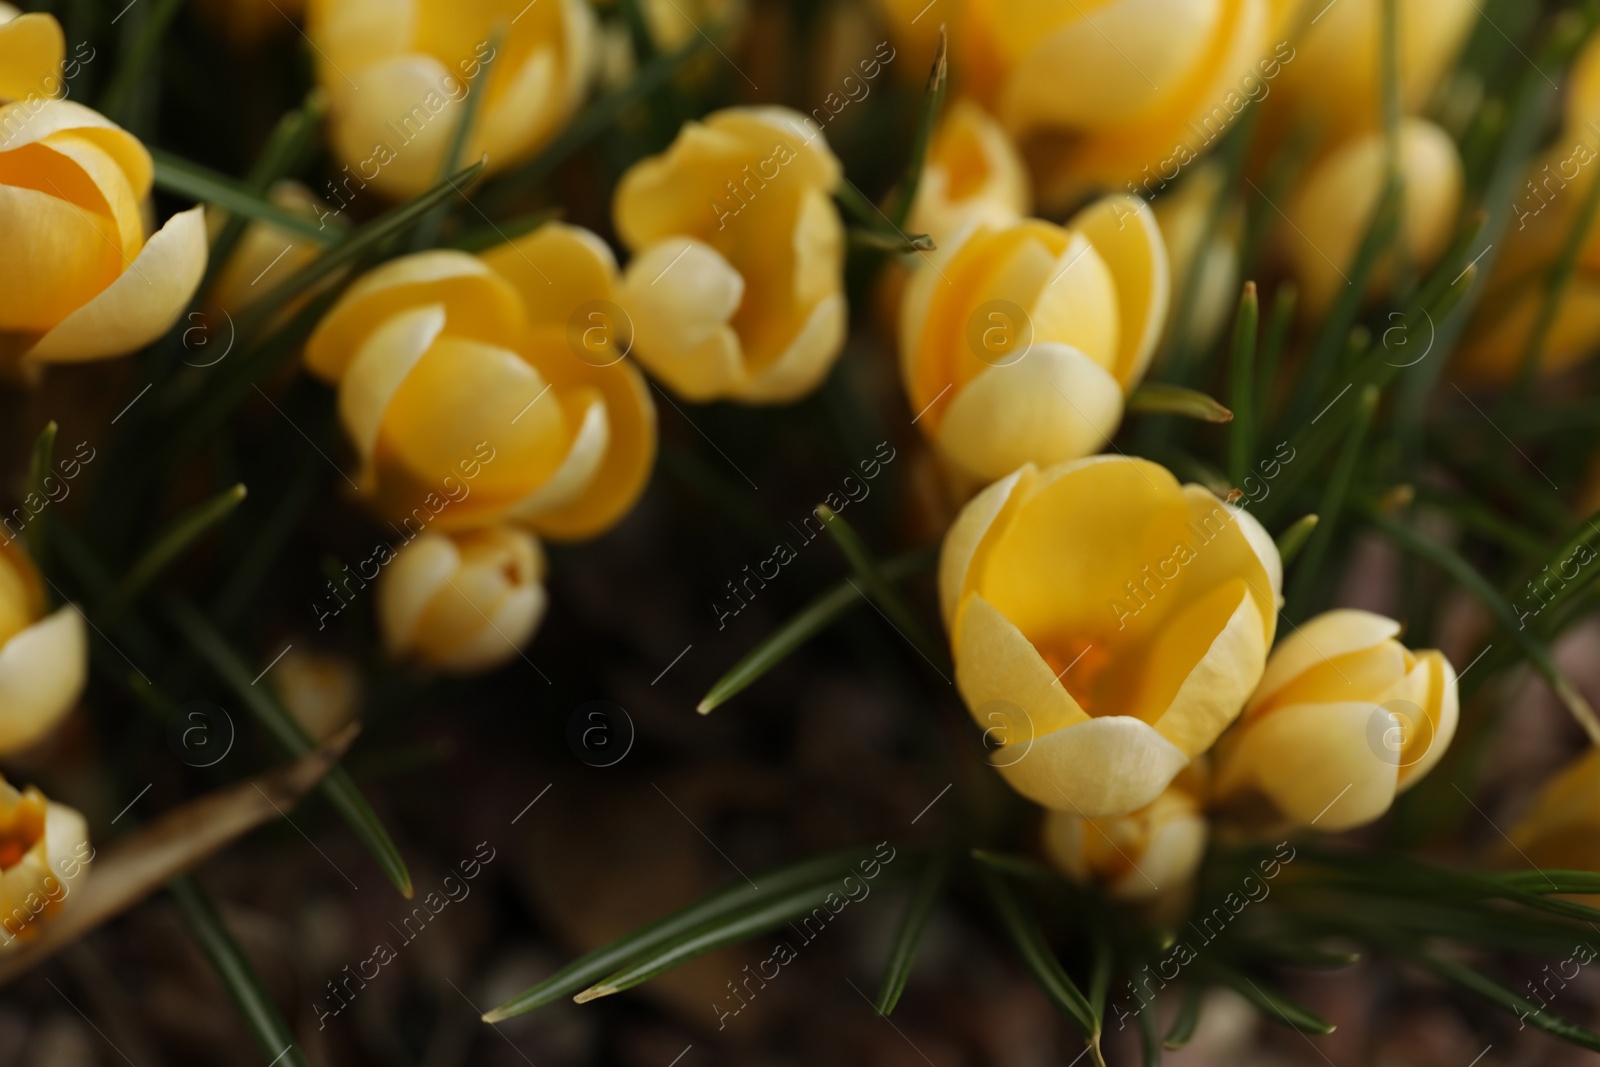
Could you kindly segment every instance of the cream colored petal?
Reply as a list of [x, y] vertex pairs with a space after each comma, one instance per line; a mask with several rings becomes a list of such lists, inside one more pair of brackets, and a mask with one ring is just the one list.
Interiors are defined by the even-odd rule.
[[417, 0], [311, 0], [307, 12], [307, 32], [314, 44], [320, 79], [327, 87], [353, 92], [344, 81], [345, 74], [353, 76], [363, 68], [403, 52], [411, 45], [416, 30]]
[[[1071, 811], [1092, 818], [1127, 814], [1153, 801], [1188, 763], [1188, 757], [1143, 721], [1123, 715], [1090, 719], [1036, 738], [1026, 755], [999, 769], [1010, 785], [1027, 798], [1045, 807]], [[1014, 758], [1007, 749], [1000, 750], [996, 762]]]
[[203, 208], [198, 206], [174, 215], [144, 246], [139, 255], [113, 283], [60, 322], [24, 354], [28, 359], [44, 362], [74, 362], [119, 355], [141, 348], [159, 338], [173, 325], [191, 300], [204, 272], [208, 258]]
[[383, 571], [377, 590], [377, 622], [386, 649], [391, 656], [399, 657], [411, 651], [421, 619], [431, 601], [444, 588], [460, 564], [460, 554], [453, 541], [443, 536], [423, 535], [401, 548]]
[[360, 89], [336, 92], [330, 120], [330, 141], [338, 158], [351, 169], [353, 191], [362, 189], [363, 181], [383, 195], [395, 200], [417, 195], [436, 183], [463, 106], [446, 91], [447, 80], [454, 75], [433, 55], [405, 53], [348, 73]]
[[1115, 375], [1126, 393], [1144, 377], [1167, 315], [1171, 293], [1171, 273], [1165, 245], [1154, 214], [1141, 198], [1119, 195], [1106, 197], [1086, 207], [1070, 220], [1068, 227], [1086, 236], [1110, 270], [1116, 285], [1120, 321], [1119, 344]]
[[1108, 887], [1108, 893], [1115, 898], [1125, 900], [1143, 900], [1185, 885], [1192, 879], [1204, 856], [1208, 836], [1206, 818], [1197, 814], [1176, 817], [1156, 827], [1146, 848], [1140, 856], [1134, 857], [1136, 869], [1129, 871]]
[[19, 752], [40, 739], [71, 711], [81, 692], [86, 679], [88, 650], [83, 615], [69, 604], [11, 638], [0, 650], [0, 754]]
[[469, 159], [487, 152], [492, 168], [497, 169], [526, 155], [547, 137], [555, 125], [567, 112], [568, 102], [559, 85], [558, 69], [559, 61], [554, 47], [542, 47], [529, 55], [504, 87], [497, 87], [493, 102], [482, 109], [482, 124]]
[[44, 830], [45, 850], [52, 874], [70, 889], [87, 872], [93, 853], [89, 846], [89, 830], [86, 818], [75, 809], [64, 804], [51, 801], [47, 803]]
[[1459, 721], [1459, 689], [1454, 668], [1443, 654], [1432, 649], [1417, 653], [1418, 661], [1415, 669], [1427, 674], [1427, 703], [1422, 706], [1429, 723], [1419, 734], [1418, 724], [1412, 724], [1412, 733], [1401, 753], [1398, 791], [1402, 792], [1414, 785], [1442, 759], [1454, 738]]
[[958, 603], [966, 590], [968, 573], [982, 542], [1021, 489], [1021, 495], [1025, 495], [1038, 471], [1031, 466], [1024, 466], [983, 489], [966, 504], [946, 533], [941, 550], [938, 577], [941, 614], [947, 627], [953, 624]]
[[1296, 825], [1332, 833], [1368, 823], [1386, 813], [1396, 793], [1397, 755], [1384, 746], [1384, 739], [1404, 730], [1390, 712], [1370, 702], [1341, 703], [1289, 705], [1245, 726], [1235, 743], [1218, 755], [1217, 770], [1218, 791], [1225, 794], [1253, 783]]
[[392, 259], [359, 277], [321, 320], [304, 348], [307, 368], [328, 383], [337, 383], [371, 332], [391, 316], [428, 302], [441, 304], [454, 333], [492, 343], [510, 344], [521, 334], [527, 320], [516, 289], [484, 260], [461, 251], [438, 249]]
[[1399, 623], [1374, 613], [1352, 609], [1337, 609], [1316, 616], [1288, 634], [1273, 651], [1260, 682], [1249, 703], [1252, 709], [1262, 704], [1306, 670], [1345, 654], [1373, 646], [1397, 636], [1402, 628]]
[[658, 364], [667, 366], [704, 342], [728, 323], [744, 298], [745, 284], [740, 272], [710, 245], [687, 237], [671, 237], [639, 253], [626, 270], [621, 288], [622, 300], [634, 322], [636, 347], [641, 360], [654, 370]]
[[588, 406], [568, 453], [555, 473], [537, 489], [507, 511], [506, 518], [513, 521], [531, 521], [552, 510], [565, 506], [579, 497], [590, 485], [604, 462], [611, 437], [606, 405], [603, 398], [596, 396]]
[[[1247, 589], [1241, 589], [1236, 607], [1199, 662], [1186, 677], [1171, 704], [1155, 723], [1158, 732], [1191, 757], [1204, 752], [1239, 714], [1263, 670], [1267, 656], [1265, 626], [1255, 601]], [[1163, 637], [1181, 630], [1186, 625], [1183, 615], [1170, 622]], [[1164, 654], [1160, 638], [1152, 655], [1157, 659]]]
[[0, 106], [0, 152], [8, 152], [44, 139], [55, 133], [69, 130], [99, 146], [114, 158], [125, 174], [136, 198], [141, 199], [149, 193], [153, 176], [153, 164], [147, 151], [137, 139], [94, 110], [69, 100], [46, 100], [30, 103], [22, 102]]
[[445, 325], [446, 313], [443, 304], [430, 304], [395, 315], [372, 332], [351, 361], [339, 386], [338, 404], [344, 427], [367, 465], [374, 451], [384, 415], [395, 393], [412, 369], [438, 337]]
[[0, 23], [0, 100], [59, 97], [62, 87], [61, 75], [65, 44], [62, 28], [52, 15], [30, 12]]
[[736, 398], [755, 403], [769, 403], [796, 400], [813, 391], [826, 376], [842, 351], [847, 329], [847, 310], [843, 294], [836, 292], [816, 303], [802, 328], [777, 360], [755, 375], [748, 378], [735, 392]]
[[950, 283], [942, 271], [979, 229], [989, 229], [982, 222], [974, 221], [947, 241], [941, 242], [935, 251], [917, 259], [902, 299], [899, 322], [900, 348], [900, 363], [903, 381], [909, 385], [914, 379], [914, 360], [921, 347], [921, 340], [933, 301], [949, 288]]
[[[952, 638], [957, 687], [978, 724], [986, 729], [1003, 724], [1004, 734], [995, 736], [1015, 752], [1047, 735], [1086, 720], [1086, 716], [1027, 638], [1009, 620], [979, 595], [972, 594], [963, 600]], [[1024, 721], [1000, 723], [991, 716], [992, 711], [1007, 719], [1021, 715]]]
[[490, 670], [514, 659], [532, 638], [545, 612], [548, 602], [547, 592], [541, 584], [535, 584], [511, 589], [501, 598], [497, 607], [466, 640], [445, 650], [431, 651], [425, 658], [431, 665], [450, 673], [472, 674]]
[[1049, 465], [1082, 457], [1102, 447], [1115, 432], [1123, 413], [1123, 395], [1114, 378], [1096, 362], [1072, 346], [1040, 342], [1013, 364], [989, 367], [961, 388], [946, 410], [937, 435], [941, 451], [964, 470], [985, 480], [1000, 478], [1027, 462]]

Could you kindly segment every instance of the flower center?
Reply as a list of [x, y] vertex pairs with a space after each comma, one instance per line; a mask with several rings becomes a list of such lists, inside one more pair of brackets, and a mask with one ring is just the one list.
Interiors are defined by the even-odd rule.
[[1057, 679], [1083, 710], [1092, 717], [1108, 714], [1118, 714], [1107, 699], [1104, 674], [1111, 661], [1111, 652], [1106, 641], [1081, 637], [1073, 637], [1040, 649], [1041, 655], [1056, 675]]

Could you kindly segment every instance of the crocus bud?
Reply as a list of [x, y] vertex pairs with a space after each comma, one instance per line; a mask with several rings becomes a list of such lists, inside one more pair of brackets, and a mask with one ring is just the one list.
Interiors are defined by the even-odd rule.
[[1077, 884], [1100, 886], [1111, 898], [1130, 901], [1148, 900], [1188, 885], [1204, 857], [1208, 828], [1201, 804], [1204, 778], [1194, 763], [1151, 803], [1127, 815], [1088, 819], [1068, 809], [1047, 811], [1042, 830], [1043, 851], [1054, 866]]
[[330, 146], [344, 166], [338, 185], [352, 198], [370, 186], [387, 198], [413, 197], [438, 182], [470, 93], [483, 93], [461, 160], [471, 161], [487, 154], [489, 170], [498, 171], [526, 158], [550, 139], [581, 101], [592, 75], [594, 18], [585, 0], [503, 0], [451, 6], [408, 0], [379, 4], [368, 0], [309, 0], [305, 32], [313, 48], [318, 84], [329, 94]]
[[27, 14], [0, 23], [0, 273], [0, 360], [21, 359], [31, 363], [82, 361], [126, 354], [157, 339], [171, 327], [191, 298], [205, 269], [207, 250], [202, 208], [196, 207], [173, 216], [147, 240], [141, 207], [151, 189], [154, 166], [140, 141], [88, 107], [61, 98], [63, 41], [59, 25], [49, 15]]
[[575, 539], [593, 536], [615, 524], [641, 494], [653, 464], [656, 442], [655, 408], [643, 376], [626, 356], [631, 335], [625, 312], [613, 301], [616, 267], [608, 247], [588, 230], [552, 223], [479, 256], [441, 249], [392, 259], [356, 281], [322, 320], [305, 347], [307, 368], [338, 387], [341, 420], [360, 457], [358, 490], [409, 538], [424, 529], [460, 530], [503, 519], [525, 525], [546, 537]]
[[618, 234], [635, 255], [624, 274], [623, 299], [636, 327], [636, 357], [673, 391], [694, 402], [723, 398], [756, 404], [797, 400], [819, 386], [842, 349], [846, 328], [843, 227], [831, 197], [842, 171], [819, 130], [798, 113], [779, 107], [731, 108], [685, 125], [666, 152], [639, 162], [623, 176], [615, 194], [614, 211]]
[[1276, 622], [1282, 566], [1274, 543], [1250, 514], [1221, 502], [1200, 485], [1182, 486], [1164, 467], [1138, 458], [1098, 456], [1040, 470], [1029, 464], [970, 500], [945, 537], [939, 569], [940, 606], [951, 636], [957, 687], [974, 717], [1000, 747], [992, 759], [1013, 788], [1043, 806], [1094, 818], [1130, 814], [1155, 800], [1179, 772], [1232, 722], [1261, 678]]
[[89, 843], [87, 821], [73, 808], [47, 800], [41, 792], [32, 786], [20, 792], [0, 776], [0, 952], [12, 950], [33, 936], [65, 906], [70, 894], [86, 872], [95, 852]]
[[83, 615], [70, 604], [47, 615], [43, 584], [35, 567], [14, 540], [0, 544], [0, 756], [23, 750], [40, 740], [73, 709], [86, 681], [88, 651]]
[[1217, 801], [1239, 810], [1264, 798], [1272, 812], [1264, 821], [1335, 831], [1370, 823], [1388, 810], [1397, 794], [1415, 784], [1444, 756], [1459, 720], [1455, 672], [1440, 651], [1411, 652], [1397, 641], [1399, 623], [1369, 612], [1345, 609], [1327, 612], [1303, 624], [1279, 644], [1238, 725], [1218, 745], [1214, 764]]
[[290, 647], [271, 671], [272, 684], [287, 711], [313, 740], [320, 742], [332, 736], [355, 718], [360, 708], [362, 693], [361, 673], [353, 662], [338, 656], [309, 652]]
[[543, 584], [547, 563], [538, 541], [527, 532], [504, 526], [493, 526], [455, 534], [425, 533], [403, 547], [383, 570], [378, 586], [377, 615], [385, 647], [394, 657], [405, 657], [446, 673], [471, 674], [490, 670], [518, 656], [522, 647], [530, 641], [546, 609], [547, 597]]
[[[1360, 134], [1337, 146], [1314, 167], [1289, 204], [1280, 238], [1300, 280], [1307, 310], [1315, 314], [1328, 307], [1349, 282], [1348, 274], [1381, 196], [1387, 166], [1384, 136], [1381, 131]], [[1427, 266], [1443, 251], [1451, 236], [1464, 183], [1461, 161], [1454, 143], [1445, 131], [1426, 120], [1407, 118], [1400, 125], [1399, 173], [1404, 199], [1402, 236], [1406, 258], [1420, 269]], [[1389, 284], [1393, 269], [1391, 254], [1378, 261], [1368, 282], [1369, 297]]]
[[1119, 426], [1126, 396], [1143, 376], [1165, 318], [1170, 288], [1166, 253], [1152, 212], [1137, 198], [1118, 195], [1094, 202], [1062, 227], [1034, 218], [1000, 226], [978, 223], [918, 266], [903, 299], [900, 330], [901, 372], [918, 426], [954, 466], [970, 477], [989, 482], [1026, 463], [1047, 464], [1078, 458], [1100, 449]]
[[907, 232], [927, 233], [941, 246], [975, 222], [999, 228], [1011, 224], [1031, 212], [1031, 193], [1026, 169], [1005, 129], [976, 102], [964, 96], [948, 108], [931, 141]]
[[1534, 865], [1537, 869], [1600, 871], [1600, 748], [1590, 747], [1583, 755], [1571, 763], [1543, 785], [1526, 812], [1510, 831], [1508, 845], [1499, 847], [1499, 859], [1509, 866]]

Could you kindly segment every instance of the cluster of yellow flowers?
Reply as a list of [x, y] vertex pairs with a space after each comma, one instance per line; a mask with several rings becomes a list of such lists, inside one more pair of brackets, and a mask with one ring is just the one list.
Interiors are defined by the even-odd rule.
[[[1314, 314], [1331, 302], [1388, 175], [1376, 87], [1379, 0], [1345, 0], [1297, 29], [1289, 0], [1084, 5], [967, 0], [925, 21], [925, 0], [884, 0], [883, 9], [909, 55], [930, 55], [939, 20], [949, 23], [955, 97], [934, 134], [908, 226], [935, 239], [936, 251], [908, 256], [895, 329], [908, 408], [965, 503], [944, 540], [938, 587], [962, 697], [999, 746], [994, 763], [1016, 791], [1049, 810], [1044, 849], [1065, 871], [1127, 897], [1185, 881], [1203, 854], [1209, 816], [1243, 827], [1346, 829], [1375, 820], [1440, 758], [1457, 725], [1455, 673], [1440, 652], [1405, 649], [1397, 622], [1359, 611], [1329, 611], [1277, 641], [1283, 567], [1273, 540], [1250, 513], [1144, 459], [1101, 454], [1155, 355], [1185, 278], [1203, 277], [1197, 333], [1219, 330], [1236, 288], [1238, 225], [1225, 225], [1200, 247], [1220, 176], [1200, 159], [1252, 101], [1272, 130], [1315, 129], [1316, 140], [1277, 237]], [[652, 379], [688, 402], [792, 403], [819, 387], [841, 353], [846, 333], [845, 227], [833, 198], [842, 169], [813, 120], [782, 107], [734, 107], [685, 124], [667, 149], [626, 172], [611, 205], [626, 267], [597, 233], [555, 221], [479, 254], [441, 249], [401, 255], [352, 280], [304, 345], [305, 368], [337, 391], [338, 416], [358, 463], [356, 490], [407, 542], [380, 563], [378, 624], [388, 649], [443, 671], [476, 672], [504, 662], [532, 637], [546, 608], [544, 539], [592, 539], [618, 524], [645, 490], [657, 451]], [[52, 17], [0, 8], [0, 357], [9, 371], [133, 352], [165, 334], [190, 303], [207, 264], [202, 209], [180, 212], [147, 236], [152, 157], [134, 136], [62, 94], [63, 34]], [[439, 180], [470, 94], [483, 93], [465, 150], [502, 172], [555, 137], [591, 84], [601, 47], [583, 0], [522, 5], [310, 0], [305, 17], [340, 172], [324, 198], [289, 186], [274, 197], [288, 210], [326, 220], [356, 196], [407, 198]], [[1413, 265], [1438, 257], [1454, 222], [1464, 180], [1453, 139], [1418, 113], [1461, 44], [1475, 6], [1468, 0], [1400, 4], [1398, 181], [1408, 206], [1401, 253]], [[0, 753], [33, 744], [73, 706], [84, 681], [85, 637], [76, 609], [48, 610], [37, 570], [11, 543], [0, 550]], [[1505, 255], [1469, 367], [1503, 377], [1534, 318], [1535, 267], [1552, 259], [1593, 174], [1580, 169]], [[82, 819], [0, 785], [0, 917], [83, 832]], [[283, 244], [308, 263], [310, 244], [257, 222], [218, 277], [216, 299], [243, 307], [258, 270]], [[1547, 366], [1558, 367], [1600, 339], [1600, 282], [1582, 277], [1556, 321]], [[1600, 116], [1600, 52], [1590, 48], [1567, 109], [1570, 137], [1584, 140]], [[1067, 208], [1099, 193], [1061, 225], [1030, 214]]]

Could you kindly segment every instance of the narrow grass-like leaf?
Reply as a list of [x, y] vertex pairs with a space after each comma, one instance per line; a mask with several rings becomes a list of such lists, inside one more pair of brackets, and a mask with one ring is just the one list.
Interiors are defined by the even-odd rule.
[[1234, 419], [1234, 413], [1210, 396], [1194, 389], [1166, 383], [1142, 382], [1128, 397], [1126, 409], [1129, 413], [1150, 414], [1172, 414], [1210, 423], [1227, 423]]
[[[842, 582], [811, 602], [743, 657], [713, 685], [696, 709], [702, 714], [708, 713], [753, 683], [799, 647], [843, 616], [863, 599], [862, 590], [848, 582]], [[928, 548], [890, 559], [882, 565], [881, 572], [889, 581], [898, 581], [931, 567], [937, 561], [937, 548]]]
[[1191, 981], [1186, 984], [1178, 1011], [1162, 1043], [1166, 1049], [1175, 1051], [1184, 1047], [1192, 1040], [1201, 1015], [1203, 987], [1195, 981]]
[[1563, 1040], [1593, 1051], [1600, 1051], [1600, 1035], [1552, 1013], [1471, 967], [1441, 955], [1414, 948], [1406, 953], [1410, 959], [1448, 981], [1474, 993], [1518, 1017], [1521, 1022], [1533, 1025]]
[[1076, 1023], [1090, 1041], [1097, 1044], [1100, 1029], [1089, 1000], [1064, 969], [1049, 946], [1035, 916], [1000, 874], [981, 863], [977, 869], [979, 879], [1025, 965], [1053, 1004]]
[[988, 867], [1012, 877], [1043, 883], [1060, 883], [1063, 879], [1053, 869], [1031, 858], [1007, 853], [1001, 853], [974, 847], [969, 851], [972, 858]]
[[1276, 540], [1277, 546], [1282, 564], [1285, 568], [1298, 556], [1319, 523], [1319, 516], [1313, 513], [1304, 516], [1286, 529]]
[[1097, 1029], [1103, 1030], [1106, 1005], [1110, 982], [1115, 962], [1113, 945], [1104, 920], [1092, 923], [1090, 937], [1093, 947], [1090, 987], [1088, 996]]
[[1135, 1017], [1140, 1039], [1142, 1055], [1141, 1059], [1142, 1067], [1160, 1067], [1162, 1059], [1162, 1043], [1156, 1035], [1155, 998], [1153, 993], [1149, 1002], [1142, 1005]]
[[1243, 485], [1249, 472], [1255, 446], [1256, 400], [1254, 393], [1258, 339], [1259, 305], [1255, 281], [1248, 281], [1244, 284], [1235, 319], [1230, 366], [1232, 419], [1228, 439], [1229, 475], [1235, 485]]
[[[49, 500], [45, 485], [45, 477], [50, 474], [58, 428], [57, 423], [51, 419], [36, 437], [31, 451], [26, 486], [27, 499]], [[47, 545], [46, 530], [42, 505], [41, 512], [33, 517], [23, 531], [31, 558], [41, 568], [45, 566], [44, 555]], [[25, 507], [31, 509], [32, 505], [25, 501]]]
[[246, 487], [240, 482], [177, 517], [139, 558], [115, 587], [102, 610], [105, 619], [114, 619], [139, 596], [154, 578], [213, 527], [225, 520], [247, 496]]
[[537, 229], [548, 222], [561, 218], [565, 212], [561, 207], [538, 210], [501, 223], [490, 224], [465, 231], [449, 243], [449, 247], [475, 253], [512, 241]]
[[212, 204], [237, 215], [267, 223], [295, 236], [323, 245], [334, 244], [340, 236], [338, 232], [322, 226], [316, 221], [290, 212], [274, 204], [263, 195], [244, 184], [160, 149], [151, 147], [150, 152], [154, 165], [155, 186], [168, 192]]
[[875, 1007], [880, 1015], [889, 1016], [897, 1004], [911, 971], [920, 942], [948, 879], [953, 862], [953, 855], [946, 853], [931, 858], [923, 868], [896, 932]]
[[1509, 887], [1533, 893], [1588, 894], [1600, 894], [1600, 873], [1585, 871], [1563, 870], [1536, 870], [1532, 871], [1485, 875], [1486, 880], [1499, 882]]
[[645, 954], [575, 995], [574, 1001], [583, 1003], [630, 989], [708, 953], [772, 931], [819, 908], [827, 915], [824, 899], [839, 892], [837, 885], [832, 881], [800, 888], [787, 894], [767, 899], [758, 904], [701, 926], [656, 950]]
[[948, 42], [946, 27], [941, 26], [914, 133], [912, 147], [906, 172], [889, 215], [898, 229], [905, 226], [915, 202], [925, 165], [927, 152], [940, 115], [948, 84], [947, 46]]
[[270, 573], [281, 552], [299, 526], [300, 520], [315, 498], [321, 484], [323, 469], [320, 457], [308, 452], [302, 466], [279, 498], [273, 501], [268, 516], [254, 528], [251, 540], [235, 558], [226, 579], [211, 606], [209, 614], [223, 630], [230, 628], [249, 605]]
[[168, 888], [196, 941], [212, 964], [267, 1059], [273, 1065], [282, 1064], [292, 1067], [310, 1067], [306, 1057], [294, 1043], [292, 1033], [266, 989], [262, 980], [226, 927], [211, 900], [190, 877], [180, 876], [171, 882]]
[[841, 175], [840, 183], [834, 190], [834, 195], [844, 209], [864, 228], [870, 231], [881, 231], [886, 219], [884, 213], [847, 178]]
[[[1565, 569], [1585, 549], [1593, 556], [1600, 548], [1600, 510], [1588, 515], [1574, 527], [1574, 531], [1556, 551], [1547, 555], [1545, 566], [1529, 575], [1529, 581], [1553, 570], [1557, 576], [1565, 574]], [[1543, 606], [1539, 612], [1557, 610], [1585, 590], [1589, 583], [1578, 581], [1564, 581], [1561, 587], [1551, 592], [1546, 581], [1545, 596], [1538, 597]]]
[[1451, 493], [1425, 484], [1417, 487], [1417, 492], [1424, 504], [1448, 515], [1463, 527], [1487, 538], [1510, 550], [1526, 562], [1536, 564], [1548, 558], [1550, 550], [1548, 544], [1538, 535], [1512, 520], [1507, 519], [1475, 498], [1464, 493]]
[[1347, 499], [1377, 405], [1379, 392], [1375, 385], [1367, 385], [1358, 396], [1355, 419], [1342, 451], [1325, 487], [1317, 513], [1318, 520], [1307, 541], [1303, 561], [1296, 571], [1289, 590], [1287, 611], [1290, 618], [1302, 617], [1309, 597], [1321, 576], [1321, 568], [1338, 526], [1338, 521]]
[[1257, 407], [1257, 428], [1268, 424], [1266, 414], [1272, 403], [1277, 386], [1278, 371], [1292, 332], [1299, 291], [1293, 281], [1282, 281], [1274, 288], [1272, 305], [1257, 361], [1257, 378], [1253, 394]]
[[[257, 685], [247, 664], [193, 606], [179, 599], [168, 604], [167, 616], [211, 668], [231, 688], [250, 712], [284, 750], [297, 757], [311, 751], [315, 745], [281, 706], [269, 686]], [[408, 899], [413, 895], [412, 881], [404, 861], [384, 826], [346, 771], [337, 767], [322, 781], [319, 790], [372, 854], [393, 885]]]
[[1266, 988], [1258, 981], [1213, 959], [1204, 967], [1207, 973], [1238, 992], [1258, 1008], [1263, 1015], [1272, 1021], [1307, 1034], [1325, 1035], [1334, 1031], [1335, 1027], [1310, 1009], [1277, 991]]
[[910, 234], [904, 235], [889, 233], [880, 229], [870, 229], [862, 227], [850, 227], [846, 233], [850, 242], [863, 247], [879, 251], [901, 254], [932, 251], [937, 247], [932, 237], [927, 234]]
[[1438, 566], [1483, 604], [1521, 649], [1594, 743], [1600, 744], [1600, 723], [1593, 709], [1556, 663], [1548, 648], [1522, 621], [1510, 604], [1475, 568], [1452, 549], [1433, 540], [1388, 516], [1373, 514], [1368, 519], [1402, 548]]
[[910, 604], [900, 595], [851, 525], [824, 503], [813, 508], [815, 514], [849, 563], [866, 594], [879, 607], [895, 628], [928, 660], [942, 670], [948, 661], [939, 644], [935, 642]]
[[493, 1023], [522, 1014], [589, 986], [633, 959], [653, 953], [703, 927], [813, 887], [834, 882], [850, 872], [867, 853], [859, 847], [760, 873], [758, 884], [740, 883], [712, 894], [585, 955], [482, 1016], [485, 1022]]

